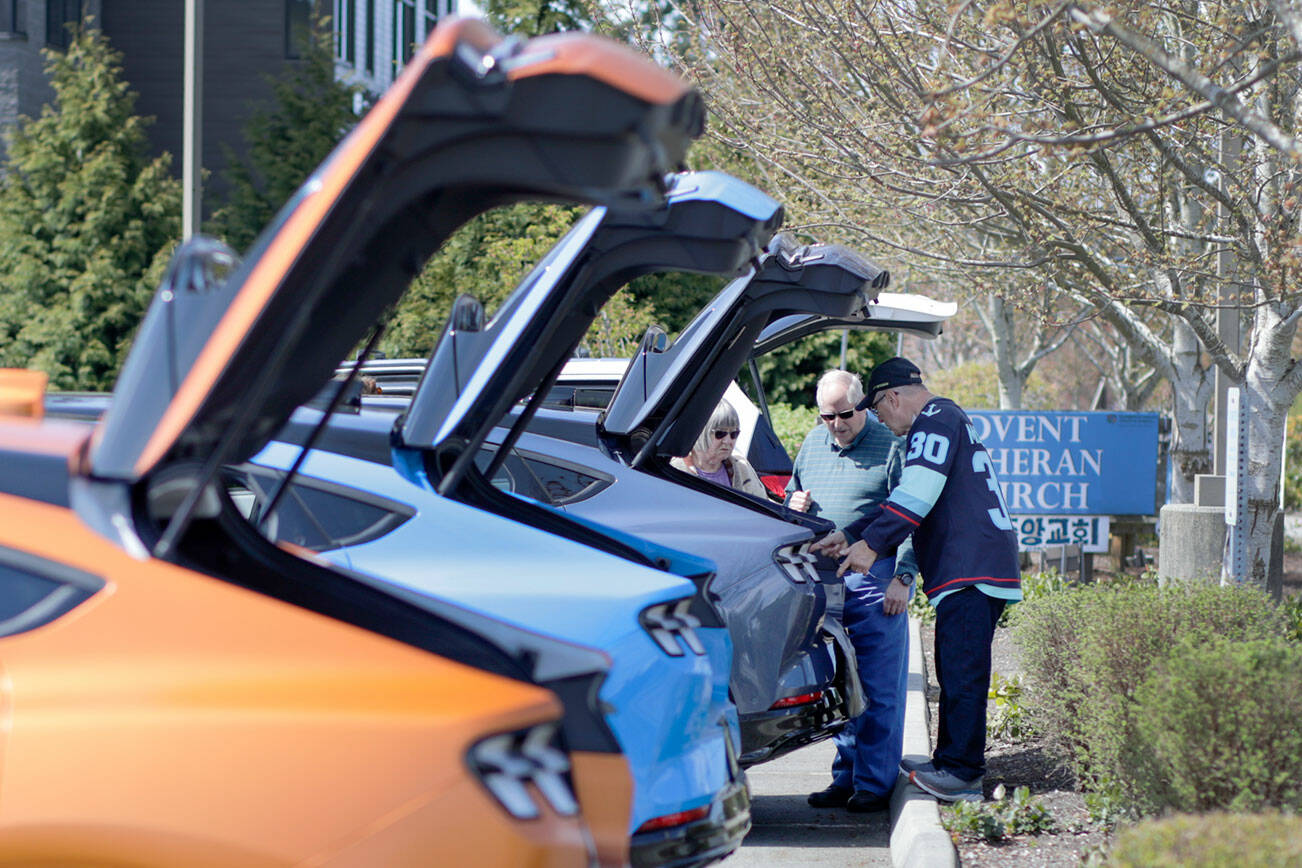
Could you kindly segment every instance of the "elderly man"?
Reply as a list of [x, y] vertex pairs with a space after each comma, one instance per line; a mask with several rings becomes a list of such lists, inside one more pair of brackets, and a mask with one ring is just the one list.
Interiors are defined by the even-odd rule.
[[[827, 788], [808, 797], [812, 807], [845, 807], [852, 812], [872, 812], [887, 809], [902, 755], [902, 741], [907, 675], [908, 637], [906, 610], [915, 570], [912, 551], [907, 543], [900, 547], [900, 558], [887, 557], [877, 562], [871, 571], [847, 576], [843, 623], [853, 643], [868, 708], [836, 736], [837, 754], [832, 766], [833, 783]], [[863, 397], [863, 387], [857, 375], [834, 369], [820, 377], [816, 398], [822, 425], [811, 431], [800, 448], [788, 488], [789, 507], [831, 520], [839, 530], [872, 513], [899, 481], [903, 463], [902, 442], [856, 405]]]
[[868, 393], [855, 406], [872, 411], [893, 433], [908, 436], [902, 481], [879, 508], [820, 542], [819, 548], [844, 556], [839, 572], [870, 570], [906, 538], [913, 537], [924, 579], [923, 589], [936, 610], [935, 663], [940, 689], [938, 739], [931, 761], [900, 766], [914, 784], [944, 801], [982, 800], [985, 763], [986, 708], [991, 666], [990, 647], [995, 626], [1006, 604], [1022, 599], [1016, 537], [989, 457], [966, 413], [954, 401], [936, 396], [924, 387], [918, 367], [898, 356], [878, 365], [870, 375]]

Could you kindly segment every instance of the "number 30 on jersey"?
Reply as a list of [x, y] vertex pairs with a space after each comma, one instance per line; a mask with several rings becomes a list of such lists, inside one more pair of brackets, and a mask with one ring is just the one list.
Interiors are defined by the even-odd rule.
[[926, 461], [939, 465], [944, 465], [950, 446], [949, 437], [938, 433], [917, 432], [911, 437], [909, 450], [906, 457], [906, 461], [913, 461], [922, 456]]

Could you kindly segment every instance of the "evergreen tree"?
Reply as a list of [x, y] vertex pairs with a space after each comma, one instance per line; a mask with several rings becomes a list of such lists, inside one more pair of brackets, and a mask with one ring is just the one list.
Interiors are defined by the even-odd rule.
[[180, 184], [169, 174], [170, 156], [146, 157], [146, 120], [133, 114], [135, 96], [121, 78], [120, 56], [88, 19], [64, 54], [46, 50], [46, 70], [55, 91], [55, 104], [45, 106], [39, 119], [21, 118], [9, 137], [6, 170], [0, 185], [0, 365], [44, 369], [55, 388], [104, 389], [112, 384], [167, 257], [179, 236]]
[[248, 147], [247, 157], [241, 157], [227, 147], [229, 194], [223, 206], [215, 212], [206, 230], [219, 236], [239, 252], [245, 250], [304, 181], [357, 122], [353, 103], [358, 87], [336, 81], [329, 26], [321, 22], [317, 37], [304, 47], [301, 60], [288, 62], [282, 74], [271, 80], [272, 103], [253, 112], [243, 131]]

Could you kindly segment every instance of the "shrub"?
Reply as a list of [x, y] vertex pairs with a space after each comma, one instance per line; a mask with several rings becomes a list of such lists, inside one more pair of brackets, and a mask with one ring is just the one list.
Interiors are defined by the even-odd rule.
[[936, 611], [923, 591], [917, 586], [921, 582], [915, 582], [915, 592], [909, 603], [908, 610], [909, 615], [918, 619], [922, 624], [932, 624], [936, 618]]
[[[1021, 588], [1023, 595], [1023, 602], [1031, 601], [1072, 587], [1072, 583], [1058, 572], [1055, 567], [1041, 572], [1029, 572], [1021, 574]], [[1012, 614], [1016, 607], [1011, 605], [1005, 607], [996, 626], [1007, 627], [1011, 623]]]
[[1027, 688], [1024, 703], [1029, 721], [1071, 765], [1080, 781], [1102, 791], [1116, 790], [1128, 797], [1129, 770], [1141, 759], [1136, 752], [1136, 693], [1155, 668], [1168, 660], [1183, 637], [1196, 645], [1217, 638], [1244, 640], [1283, 636], [1283, 615], [1265, 594], [1250, 588], [1225, 588], [1207, 585], [1183, 585], [1160, 588], [1136, 581], [1107, 586], [1091, 585], [1049, 595], [1015, 607], [1014, 634], [1020, 646]]
[[1210, 814], [1199, 816], [1176, 816], [1142, 823], [1118, 833], [1106, 864], [1118, 868], [1221, 868], [1228, 865], [1237, 868], [1274, 868], [1278, 866], [1302, 864], [1302, 818], [1274, 813], [1255, 815]]
[[1302, 413], [1290, 411], [1286, 421], [1285, 454], [1285, 470], [1283, 480], [1285, 509], [1294, 510], [1302, 506]]
[[997, 841], [1019, 834], [1033, 834], [1052, 831], [1056, 828], [1056, 822], [1051, 812], [1041, 801], [1032, 797], [1027, 786], [1017, 787], [1009, 797], [1002, 783], [997, 787], [990, 803], [959, 801], [946, 813], [942, 823], [952, 834], [971, 839]]
[[1283, 603], [1281, 608], [1286, 621], [1286, 629], [1288, 637], [1295, 642], [1302, 642], [1302, 595], [1297, 595]]
[[1021, 587], [1023, 594], [1023, 602], [1030, 602], [1067, 589], [1073, 586], [1055, 567], [1042, 572], [1029, 572], [1021, 575]]
[[796, 407], [780, 403], [769, 403], [770, 421], [781, 443], [793, 459], [798, 453], [801, 445], [808, 434], [819, 422], [817, 408], [812, 405]]
[[1020, 675], [1015, 675], [1011, 678], [1005, 678], [997, 672], [992, 672], [988, 696], [995, 704], [994, 712], [988, 717], [987, 733], [990, 738], [1019, 742], [1031, 734], [1025, 718], [1025, 710], [1021, 701], [1022, 693], [1022, 680]]
[[1142, 758], [1129, 785], [1141, 808], [1154, 813], [1167, 809], [1199, 812], [1222, 808], [1234, 811], [1249, 811], [1267, 807], [1302, 809], [1302, 733], [1296, 723], [1302, 716], [1302, 647], [1281, 638], [1243, 642], [1215, 641], [1199, 645], [1185, 640], [1168, 660], [1161, 664], [1136, 692], [1136, 754]]

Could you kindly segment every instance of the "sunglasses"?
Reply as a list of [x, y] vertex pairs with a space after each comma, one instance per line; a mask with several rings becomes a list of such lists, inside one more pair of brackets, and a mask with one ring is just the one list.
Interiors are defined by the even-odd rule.
[[853, 409], [831, 413], [819, 413], [820, 418], [829, 422], [837, 418], [844, 420], [850, 419], [856, 411]]
[[873, 401], [868, 410], [872, 413], [874, 417], [880, 417], [876, 408], [880, 405], [887, 395], [889, 394], [890, 390], [884, 390], [877, 399]]
[[714, 430], [713, 435], [715, 440], [722, 440], [726, 437], [736, 440], [740, 434], [740, 430]]

